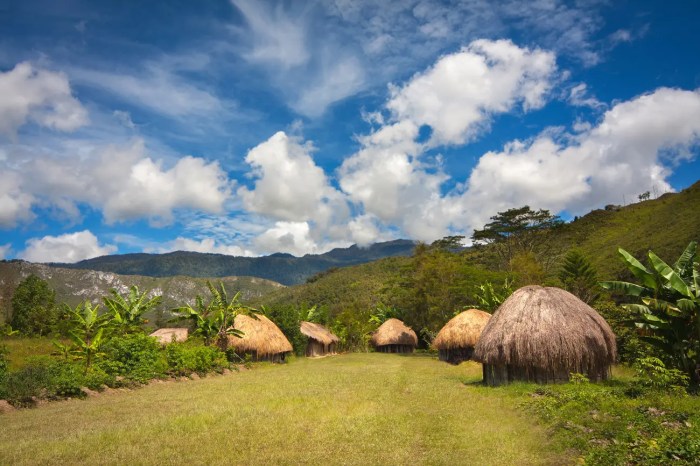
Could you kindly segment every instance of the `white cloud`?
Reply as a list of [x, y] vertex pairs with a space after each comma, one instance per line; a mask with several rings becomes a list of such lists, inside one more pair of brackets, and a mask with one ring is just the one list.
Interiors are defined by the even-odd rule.
[[76, 204], [86, 204], [101, 210], [107, 223], [143, 218], [147, 218], [154, 225], [161, 226], [172, 222], [174, 209], [189, 209], [214, 213], [223, 213], [224, 204], [231, 194], [231, 186], [227, 176], [221, 169], [218, 162], [208, 162], [203, 159], [189, 156], [180, 158], [166, 165], [163, 160], [156, 160], [148, 156], [142, 140], [136, 139], [130, 145], [122, 146], [95, 147], [83, 154], [69, 154], [46, 152], [41, 147], [30, 147], [27, 152], [18, 152], [11, 157], [17, 161], [13, 181], [2, 185], [4, 192], [0, 192], [0, 224], [12, 225], [18, 220], [30, 218], [32, 203], [55, 207], [74, 217], [78, 212]]
[[281, 6], [271, 7], [259, 2], [244, 0], [232, 0], [233, 5], [242, 13], [249, 27], [253, 44], [252, 49], [244, 55], [250, 60], [277, 65], [286, 68], [303, 65], [309, 61], [310, 54], [306, 46], [306, 32], [308, 28], [303, 12], [294, 14], [284, 10]]
[[587, 86], [585, 83], [579, 83], [571, 88], [567, 97], [567, 101], [572, 105], [577, 106], [589, 107], [595, 109], [605, 108], [606, 105], [593, 96], [589, 94]]
[[[288, 253], [297, 256], [302, 256], [308, 253], [316, 253], [318, 250], [318, 246], [315, 240], [311, 236], [310, 225], [306, 222], [297, 222], [277, 221], [275, 225], [254, 239], [254, 246], [260, 253], [273, 253], [277, 252]], [[324, 250], [330, 249], [330, 245], [325, 245]]]
[[0, 72], [0, 133], [13, 137], [18, 129], [30, 120], [41, 126], [60, 131], [72, 131], [88, 123], [88, 115], [86, 109], [72, 96], [70, 85], [66, 76], [62, 73], [38, 69], [28, 62], [24, 62], [16, 65], [12, 70], [5, 72]]
[[188, 251], [205, 253], [209, 253], [248, 257], [255, 255], [249, 250], [236, 245], [228, 245], [219, 243], [211, 238], [206, 238], [199, 240], [181, 237], [177, 237], [176, 239], [165, 243], [157, 247], [145, 248], [143, 252], [156, 253], [163, 253], [177, 251]]
[[525, 111], [542, 107], [556, 68], [554, 55], [550, 52], [520, 48], [508, 40], [477, 40], [457, 53], [446, 55], [427, 71], [415, 75], [404, 87], [391, 87], [391, 96], [387, 106], [396, 121], [409, 120], [418, 126], [427, 125], [433, 129], [432, 144], [460, 144], [470, 139], [488, 123], [491, 115], [510, 111], [519, 103]]
[[282, 220], [295, 221], [305, 221], [315, 217], [322, 202], [334, 193], [323, 170], [315, 164], [311, 156], [313, 148], [309, 143], [304, 144], [297, 140], [289, 137], [283, 132], [279, 132], [249, 151], [245, 160], [252, 168], [252, 174], [255, 178], [255, 185], [253, 190], [243, 187], [238, 190], [247, 210]]
[[71, 263], [95, 257], [111, 254], [116, 252], [117, 248], [112, 245], [100, 245], [97, 237], [88, 230], [56, 236], [46, 236], [42, 238], [34, 238], [30, 239], [26, 242], [27, 248], [19, 253], [18, 257], [31, 262], [62, 262]]
[[527, 204], [557, 212], [563, 209], [575, 214], [583, 213], [608, 203], [622, 203], [623, 199], [632, 200], [640, 193], [655, 188], [658, 192], [672, 191], [666, 179], [670, 174], [669, 165], [692, 156], [691, 148], [700, 143], [700, 92], [661, 88], [656, 91], [616, 105], [606, 112], [597, 126], [559, 142], [546, 133], [528, 142], [515, 141], [506, 145], [503, 151], [485, 153], [469, 177], [467, 191], [451, 200], [461, 205], [462, 212], [455, 220], [462, 218], [460, 225], [468, 231], [474, 227], [479, 227], [494, 213], [503, 209]]
[[21, 183], [14, 172], [3, 170], [0, 174], [0, 228], [7, 228], [15, 226], [18, 222], [29, 220], [34, 217], [31, 212], [31, 208], [35, 198], [30, 194], [22, 191]]
[[548, 52], [517, 47], [509, 41], [492, 41], [478, 40], [456, 53], [444, 56], [426, 72], [416, 74], [404, 87], [391, 87], [391, 96], [386, 106], [391, 116], [379, 129], [358, 139], [363, 146], [357, 153], [345, 160], [338, 171], [340, 186], [351, 200], [362, 205], [365, 214], [373, 215], [382, 222], [398, 225], [413, 238], [425, 240], [434, 239], [446, 233], [455, 207], [442, 196], [441, 187], [447, 177], [442, 171], [439, 159], [425, 161], [426, 144], [417, 143], [420, 127], [427, 125], [433, 131], [426, 146], [464, 143], [486, 129], [493, 115], [512, 111], [519, 106], [525, 111], [542, 106], [556, 68], [554, 56]]
[[9, 242], [8, 244], [0, 245], [0, 260], [3, 260], [7, 258], [12, 250], [11, 244]]

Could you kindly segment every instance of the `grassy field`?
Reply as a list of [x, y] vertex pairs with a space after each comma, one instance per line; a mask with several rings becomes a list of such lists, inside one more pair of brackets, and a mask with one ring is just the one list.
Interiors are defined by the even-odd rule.
[[[58, 350], [53, 344], [50, 338], [22, 337], [14, 336], [16, 337], [6, 337], [0, 340], [0, 347], [4, 346], [7, 351], [9, 365], [10, 369], [18, 369], [26, 364], [28, 359], [34, 356], [47, 356]], [[68, 343], [64, 340], [56, 340], [64, 343]]]
[[318, 360], [298, 359], [283, 366], [261, 365], [252, 370], [194, 381], [154, 384], [135, 391], [103, 394], [95, 398], [52, 403], [37, 409], [22, 410], [0, 416], [0, 456], [4, 464], [312, 464], [559, 464], [571, 461], [548, 443], [546, 432], [516, 408], [517, 399], [506, 392], [472, 384], [480, 379], [480, 366], [470, 363], [453, 367], [428, 357], [375, 354], [352, 354]]

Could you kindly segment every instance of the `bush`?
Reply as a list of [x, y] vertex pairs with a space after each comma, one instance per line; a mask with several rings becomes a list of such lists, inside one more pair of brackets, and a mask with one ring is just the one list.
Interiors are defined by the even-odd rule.
[[690, 380], [688, 375], [677, 369], [667, 369], [665, 365], [660, 359], [652, 357], [648, 357], [637, 360], [634, 366], [637, 373], [635, 384], [646, 389], [661, 391], [684, 395], [689, 384]]
[[1, 385], [7, 373], [9, 366], [9, 362], [7, 358], [7, 350], [4, 345], [0, 345], [0, 383]]
[[85, 380], [81, 366], [65, 361], [59, 361], [46, 357], [36, 357], [29, 360], [26, 366], [19, 370], [7, 373], [3, 381], [0, 385], [0, 398], [5, 398], [14, 405], [23, 406], [29, 406], [34, 404], [35, 399], [60, 399], [68, 397], [81, 397], [85, 395], [81, 390]]
[[208, 372], [215, 371], [219, 372], [228, 366], [228, 362], [225, 354], [215, 347], [200, 345], [194, 345], [190, 343], [170, 343], [165, 348], [165, 353], [168, 369], [168, 373], [172, 375], [188, 375], [194, 372], [202, 375]]
[[98, 368], [113, 377], [122, 377], [128, 382], [145, 383], [152, 379], [162, 377], [166, 374], [168, 367], [166, 359], [160, 345], [155, 338], [149, 337], [143, 334], [132, 334], [113, 338], [106, 343], [103, 348], [105, 358], [98, 364]]

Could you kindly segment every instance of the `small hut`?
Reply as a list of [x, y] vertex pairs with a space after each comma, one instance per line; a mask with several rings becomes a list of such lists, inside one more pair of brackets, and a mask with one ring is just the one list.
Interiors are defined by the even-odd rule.
[[229, 345], [238, 355], [250, 354], [253, 361], [260, 361], [283, 362], [288, 354], [293, 350], [292, 346], [280, 329], [269, 319], [263, 315], [256, 314], [257, 319], [242, 314], [235, 317], [234, 322], [234, 328], [242, 331], [245, 334], [240, 338], [229, 334], [228, 341]]
[[174, 341], [177, 342], [183, 342], [187, 340], [189, 331], [187, 328], [162, 328], [153, 332], [149, 336], [157, 338], [160, 343], [165, 345]]
[[412, 353], [417, 345], [418, 341], [417, 335], [412, 329], [408, 327], [401, 321], [395, 318], [391, 318], [387, 320], [376, 330], [371, 339], [371, 343], [378, 352], [391, 353]]
[[487, 323], [475, 348], [474, 359], [482, 363], [484, 382], [488, 385], [499, 385], [519, 380], [541, 383], [564, 382], [569, 380], [570, 373], [582, 373], [592, 381], [606, 380], [610, 373], [610, 367], [616, 359], [616, 337], [607, 323], [595, 310], [567, 291], [555, 287], [526, 286], [518, 290], [505, 300]]
[[336, 346], [339, 341], [338, 337], [332, 333], [325, 326], [315, 323], [304, 321], [301, 322], [300, 330], [302, 334], [308, 337], [308, 343], [306, 349], [306, 356], [309, 357], [322, 356], [336, 353]]
[[474, 309], [469, 309], [452, 318], [440, 331], [433, 342], [433, 347], [438, 350], [440, 360], [456, 365], [464, 361], [471, 359], [474, 349], [484, 328], [490, 319], [491, 315], [485, 312]]

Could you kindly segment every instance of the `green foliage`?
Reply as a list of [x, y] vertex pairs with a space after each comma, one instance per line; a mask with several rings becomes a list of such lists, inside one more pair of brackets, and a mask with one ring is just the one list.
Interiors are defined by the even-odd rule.
[[689, 375], [695, 383], [700, 382], [700, 277], [695, 259], [697, 243], [691, 242], [672, 267], [663, 261], [650, 250], [648, 254], [650, 267], [646, 267], [621, 247], [618, 251], [629, 270], [641, 284], [618, 281], [601, 282], [601, 286], [613, 292], [622, 293], [638, 301], [623, 306], [630, 314], [630, 319], [636, 326], [651, 334], [642, 338], [659, 349], [666, 355], [667, 362]]
[[274, 305], [261, 308], [261, 311], [278, 326], [293, 346], [295, 355], [304, 355], [308, 341], [307, 337], [301, 333], [300, 329], [301, 321], [310, 314], [317, 312], [322, 315], [324, 311], [317, 311], [317, 305], [308, 310], [291, 305]]
[[546, 273], [543, 266], [538, 259], [537, 255], [531, 251], [526, 252], [516, 252], [509, 262], [509, 269], [519, 287], [530, 285], [543, 285], [546, 278]]
[[15, 406], [30, 406], [34, 404], [36, 399], [59, 399], [69, 397], [81, 397], [85, 394], [80, 390], [84, 383], [84, 375], [81, 367], [65, 361], [57, 361], [49, 357], [44, 356], [32, 358], [27, 365], [16, 371], [9, 372], [0, 383], [0, 398], [6, 399]]
[[67, 313], [69, 316], [68, 324], [70, 329], [69, 335], [73, 345], [69, 349], [59, 344], [56, 345], [62, 352], [66, 358], [71, 355], [79, 359], [83, 360], [86, 374], [88, 372], [95, 358], [101, 355], [101, 347], [105, 339], [105, 333], [110, 323], [108, 316], [99, 316], [99, 305], [93, 306], [88, 300], [72, 309], [67, 308]]
[[680, 398], [666, 396], [657, 390], [631, 396], [626, 395], [631, 391], [627, 383], [610, 384], [574, 383], [537, 387], [525, 405], [528, 410], [536, 414], [552, 427], [558, 440], [566, 447], [578, 450], [582, 456], [578, 462], [593, 465], [630, 464], [640, 465], [677, 464], [697, 464], [697, 459], [700, 455], [700, 415], [693, 397]]
[[9, 363], [7, 355], [8, 353], [7, 349], [4, 345], [0, 344], [0, 386], [4, 380], [9, 369]]
[[373, 326], [378, 327], [382, 324], [388, 319], [395, 318], [400, 320], [404, 319], [403, 312], [393, 307], [388, 306], [383, 303], [379, 303], [370, 315], [369, 321]]
[[200, 295], [196, 297], [194, 308], [188, 305], [175, 310], [182, 318], [190, 320], [195, 326], [195, 334], [200, 335], [204, 338], [206, 345], [216, 343], [222, 351], [226, 351], [228, 344], [228, 335], [242, 336], [243, 332], [233, 327], [236, 315], [243, 314], [255, 317], [253, 309], [240, 303], [240, 293], [237, 293], [229, 300], [224, 284], [220, 283], [217, 289], [208, 281], [207, 284], [208, 288], [212, 296], [210, 301], [206, 305]]
[[48, 335], [52, 330], [58, 319], [58, 312], [55, 300], [55, 293], [49, 286], [47, 282], [32, 274], [20, 283], [15, 290], [12, 299], [12, 313], [11, 326], [18, 331], [26, 335]]
[[685, 391], [689, 383], [689, 379], [688, 375], [677, 369], [667, 369], [665, 365], [660, 359], [653, 357], [641, 358], [635, 362], [634, 367], [637, 374], [637, 384], [642, 387], [654, 390], [663, 391], [673, 393], [685, 394]]
[[630, 316], [628, 311], [611, 301], [598, 300], [593, 306], [596, 310], [608, 323], [616, 337], [618, 355], [620, 362], [632, 363], [638, 359], [649, 356], [662, 356], [663, 352], [642, 339], [645, 332], [633, 325], [630, 325]]
[[597, 274], [590, 261], [580, 250], [574, 249], [567, 253], [560, 270], [558, 276], [563, 285], [563, 288], [575, 295], [580, 299], [588, 304], [592, 303], [597, 299], [599, 294], [596, 291], [598, 284]]
[[162, 296], [154, 296], [148, 299], [149, 292], [147, 290], [140, 294], [138, 286], [134, 285], [129, 288], [128, 294], [124, 297], [114, 287], [110, 291], [110, 296], [102, 298], [105, 306], [112, 314], [111, 325], [113, 325], [117, 333], [122, 334], [131, 333], [141, 331], [141, 327], [146, 321], [143, 316], [147, 313], [153, 310], [162, 303]]
[[155, 338], [140, 334], [130, 334], [123, 336], [118, 336], [111, 339], [104, 345], [104, 357], [99, 363], [99, 367], [109, 375], [122, 377], [130, 382], [145, 383], [154, 378], [161, 378], [166, 374], [168, 367], [167, 361], [159, 343]]
[[513, 282], [506, 279], [500, 287], [495, 288], [489, 280], [478, 286], [478, 290], [474, 295], [475, 307], [486, 312], [493, 313], [514, 291], [512, 287]]
[[199, 344], [192, 344], [188, 342], [181, 343], [171, 343], [167, 345], [164, 350], [167, 363], [167, 370], [170, 375], [179, 376], [185, 376], [195, 373], [201, 375], [213, 371], [220, 372], [228, 366], [227, 356], [216, 348]]
[[480, 230], [475, 229], [471, 238], [475, 245], [481, 245], [490, 244], [502, 260], [502, 264], [509, 264], [517, 254], [528, 253], [534, 253], [543, 247], [547, 247], [547, 243], [542, 233], [562, 225], [563, 221], [557, 216], [552, 214], [547, 210], [533, 211], [528, 205], [520, 208], [513, 208], [491, 217], [492, 222], [488, 223]]

